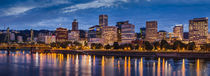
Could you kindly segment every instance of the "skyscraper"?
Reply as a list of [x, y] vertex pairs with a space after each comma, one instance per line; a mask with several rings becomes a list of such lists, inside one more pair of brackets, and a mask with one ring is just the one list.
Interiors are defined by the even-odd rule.
[[157, 31], [157, 24], [158, 26], [157, 21], [147, 21], [146, 24], [146, 40], [150, 42], [154, 42], [157, 38], [158, 37], [157, 34], [158, 36]]
[[56, 42], [64, 42], [68, 40], [68, 32], [67, 28], [60, 28], [62, 27], [56, 29]]
[[183, 40], [183, 25], [181, 23], [180, 25], [176, 25], [173, 29], [174, 37], [175, 37], [179, 40]]
[[160, 41], [164, 39], [165, 40], [167, 36], [167, 32], [163, 30], [160, 30], [158, 33], [158, 40]]
[[96, 25], [91, 27], [90, 27], [88, 31], [88, 44], [97, 43], [103, 43], [102, 36], [101, 38], [102, 32], [101, 30], [103, 29], [101, 29], [102, 27], [103, 26]]
[[77, 31], [78, 29], [78, 23], [76, 19], [74, 19], [74, 21], [72, 23], [72, 31]]
[[191, 20], [189, 20], [189, 40], [195, 42], [197, 44], [203, 44], [207, 42], [208, 32], [208, 18], [206, 17], [204, 18], [195, 18]]
[[119, 28], [118, 31], [118, 38], [119, 36], [118, 41], [121, 42], [122, 44], [129, 43], [130, 43], [136, 39], [135, 29], [135, 25], [129, 23], [129, 21], [125, 21], [123, 22], [118, 22], [116, 26]]
[[68, 35], [68, 40], [73, 41], [71, 42], [78, 41], [80, 38], [80, 34], [79, 36], [80, 32], [78, 29], [78, 23], [76, 19], [74, 19], [74, 21], [72, 23], [72, 29], [70, 33]]
[[103, 14], [104, 15], [99, 15], [99, 25], [102, 26], [108, 26], [108, 16]]
[[122, 41], [121, 36], [122, 25], [124, 24], [128, 24], [129, 21], [123, 21], [121, 22], [117, 22], [116, 26], [118, 27], [117, 30], [118, 37], [117, 35], [118, 39], [118, 42], [121, 42]]
[[140, 28], [140, 37], [141, 39], [145, 39], [146, 33], [146, 28], [144, 27], [142, 28]]
[[103, 44], [106, 45], [108, 44], [111, 45], [115, 42], [117, 42], [117, 27], [115, 26], [104, 26], [102, 30], [102, 32]]

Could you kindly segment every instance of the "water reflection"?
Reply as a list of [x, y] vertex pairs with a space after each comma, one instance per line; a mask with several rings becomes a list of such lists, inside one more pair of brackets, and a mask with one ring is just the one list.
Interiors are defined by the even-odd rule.
[[161, 58], [156, 58], [134, 57], [125, 57], [103, 56], [99, 56], [83, 55], [63, 54], [47, 53], [49, 54], [43, 53], [38, 53], [30, 54], [25, 51], [19, 52], [21, 51], [17, 52], [12, 52], [8, 55], [4, 52], [0, 52], [0, 71], [1, 69], [0, 75], [3, 76], [22, 76], [24, 75], [29, 76], [33, 75], [38, 76], [36, 75], [43, 76], [49, 75], [52, 76], [209, 76], [210, 63], [208, 60], [200, 59], [183, 59]]

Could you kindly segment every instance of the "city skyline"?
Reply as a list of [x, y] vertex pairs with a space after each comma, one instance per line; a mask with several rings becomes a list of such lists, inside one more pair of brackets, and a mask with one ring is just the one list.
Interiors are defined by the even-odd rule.
[[[183, 24], [184, 31], [188, 31], [189, 21], [190, 19], [197, 18], [206, 17], [210, 17], [209, 12], [210, 14], [209, 7], [210, 1], [206, 0], [192, 0], [194, 1], [178, 0], [172, 1], [168, 0], [164, 2], [159, 1], [147, 0], [90, 0], [92, 1], [85, 0], [81, 1], [71, 0], [73, 1], [67, 0], [59, 0], [61, 1], [51, 0], [46, 1], [44, 0], [40, 1], [26, 0], [13, 1], [13, 2], [7, 0], [0, 2], [1, 4], [0, 12], [2, 13], [0, 16], [0, 25], [1, 25], [0, 29], [4, 29], [8, 27], [15, 30], [34, 29], [38, 30], [41, 29], [45, 29], [54, 30], [59, 27], [63, 27], [71, 29], [71, 24], [74, 19], [77, 19], [79, 23], [79, 29], [89, 30], [87, 29], [94, 25], [98, 25], [98, 15], [103, 14], [108, 14], [108, 26], [112, 26], [116, 25], [116, 22], [129, 20], [129, 22], [135, 25], [135, 31], [139, 33], [141, 27], [146, 27], [146, 21], [154, 20], [158, 21], [158, 30], [165, 30], [171, 33], [173, 28], [176, 24]], [[195, 11], [195, 8], [200, 9]]]

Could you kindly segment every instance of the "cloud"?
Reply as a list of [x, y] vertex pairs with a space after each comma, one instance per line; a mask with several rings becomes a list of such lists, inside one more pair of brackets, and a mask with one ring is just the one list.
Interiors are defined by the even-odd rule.
[[34, 8], [36, 7], [31, 6], [27, 7], [19, 6], [17, 7], [12, 7], [7, 10], [4, 11], [4, 15], [8, 16], [13, 15], [17, 15], [25, 12]]
[[92, 8], [108, 7], [110, 7], [118, 4], [116, 3], [118, 2], [128, 2], [128, 0], [97, 0], [90, 2], [81, 4], [77, 4], [72, 6], [67, 7], [63, 9], [64, 11], [64, 13], [73, 12], [79, 10], [87, 9]]
[[40, 8], [52, 6], [62, 4], [64, 4], [71, 3], [67, 0], [45, 0], [37, 1], [33, 0], [29, 0], [24, 2], [18, 3], [16, 3], [8, 8], [3, 9], [3, 14], [4, 12], [3, 16], [9, 16], [22, 14], [36, 8]]
[[[63, 27], [62, 25], [66, 25], [71, 23], [68, 22], [70, 22], [68, 18], [64, 17], [57, 17], [59, 18], [51, 19], [45, 19], [30, 25], [32, 27], [36, 27], [34, 28], [39, 27], [46, 27], [50, 28], [48, 27], [53, 28], [61, 26], [60, 27], [62, 26]], [[62, 23], [63, 24], [61, 24], [61, 23]]]

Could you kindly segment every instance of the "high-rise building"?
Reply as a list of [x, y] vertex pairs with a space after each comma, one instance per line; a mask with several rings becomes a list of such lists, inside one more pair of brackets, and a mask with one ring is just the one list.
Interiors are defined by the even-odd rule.
[[207, 42], [208, 32], [208, 18], [206, 17], [204, 18], [195, 18], [191, 20], [189, 20], [189, 40], [195, 42], [197, 44], [203, 44]]
[[118, 37], [118, 42], [121, 42], [122, 41], [121, 36], [122, 25], [125, 24], [125, 25], [130, 23], [127, 23], [130, 21], [124, 21], [122, 22], [117, 22], [116, 26], [118, 27], [117, 30], [117, 35], [118, 33], [117, 39]]
[[166, 40], [167, 34], [167, 32], [163, 30], [160, 30], [158, 33], [158, 39], [159, 41], [164, 40]]
[[108, 26], [108, 16], [103, 14], [101, 15], [99, 15], [99, 25], [102, 26]]
[[140, 28], [140, 37], [141, 39], [145, 39], [146, 33], [146, 28], [142, 27], [144, 28]]
[[129, 21], [126, 21], [122, 22], [118, 22], [116, 26], [118, 27], [118, 32], [117, 30], [118, 34], [118, 42], [122, 43], [120, 44], [130, 43], [136, 39], [135, 29], [135, 25], [129, 23]]
[[62, 27], [56, 29], [56, 42], [64, 42], [68, 40], [68, 32], [67, 28], [60, 28]]
[[18, 43], [22, 43], [23, 41], [23, 37], [21, 36], [17, 36], [17, 41]]
[[72, 23], [72, 31], [78, 31], [78, 23], [76, 19], [74, 19], [74, 21]]
[[13, 41], [15, 40], [15, 33], [10, 33], [10, 40]]
[[179, 40], [183, 40], [183, 25], [181, 23], [180, 25], [176, 25], [173, 29], [174, 37], [175, 37]]
[[102, 32], [103, 44], [106, 45], [108, 44], [111, 45], [115, 42], [117, 42], [117, 27], [115, 26], [105, 26], [102, 28]]
[[80, 31], [78, 29], [78, 23], [76, 19], [72, 22], [72, 30], [71, 31], [68, 35], [68, 40], [72, 41], [75, 42], [73, 41], [78, 41], [80, 38]]
[[102, 37], [102, 33], [101, 29], [102, 31], [102, 26], [96, 25], [91, 27], [90, 27], [88, 31], [88, 44], [95, 43], [102, 43], [103, 42]]
[[80, 31], [78, 30], [79, 31], [74, 31], [72, 30], [68, 35], [68, 40], [73, 41], [71, 42], [78, 41], [79, 41], [80, 37], [80, 33], [79, 35]]
[[146, 40], [150, 42], [154, 42], [157, 38], [158, 37], [157, 34], [158, 36], [157, 32], [158, 34], [157, 29], [157, 25], [158, 25], [157, 21], [147, 21], [146, 24]]

